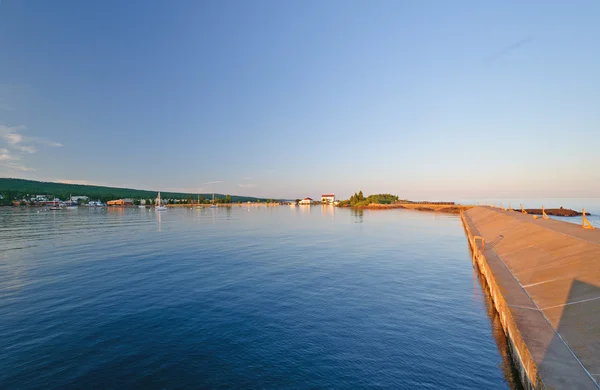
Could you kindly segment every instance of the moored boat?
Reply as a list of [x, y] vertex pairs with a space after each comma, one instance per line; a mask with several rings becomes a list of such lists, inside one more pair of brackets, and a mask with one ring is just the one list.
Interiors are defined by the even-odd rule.
[[154, 211], [166, 211], [167, 209], [167, 207], [161, 204], [161, 199], [160, 192], [158, 192], [157, 203], [157, 204], [154, 209], [156, 210]]

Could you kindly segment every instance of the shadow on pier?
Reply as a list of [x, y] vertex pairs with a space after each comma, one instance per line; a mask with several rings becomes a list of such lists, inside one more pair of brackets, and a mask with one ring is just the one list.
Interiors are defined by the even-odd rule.
[[[570, 353], [576, 357], [586, 375], [593, 379], [597, 386], [600, 379], [600, 374], [597, 370], [597, 358], [600, 354], [600, 327], [599, 323], [600, 315], [600, 287], [575, 279], [571, 283], [567, 298], [561, 306], [550, 308], [542, 309], [542, 313], [552, 325], [556, 332], [549, 342], [539, 366], [539, 370], [543, 377], [544, 373], [556, 372], [567, 368], [563, 361], [557, 358], [566, 347]], [[563, 385], [567, 388], [573, 384], [564, 381]]]

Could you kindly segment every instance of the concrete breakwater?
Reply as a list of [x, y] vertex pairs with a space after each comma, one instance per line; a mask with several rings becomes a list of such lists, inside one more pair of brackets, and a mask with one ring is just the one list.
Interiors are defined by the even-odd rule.
[[418, 211], [440, 212], [447, 213], [457, 214], [472, 207], [468, 205], [458, 205], [451, 203], [438, 202], [438, 203], [431, 202], [429, 203], [404, 203], [382, 204], [372, 204], [367, 206], [359, 207], [359, 209], [384, 210], [393, 209], [408, 209]]
[[600, 373], [600, 230], [588, 230], [574, 224], [553, 220], [534, 219], [529, 215], [485, 207], [476, 207], [461, 213], [461, 217], [473, 255], [473, 261], [478, 267], [489, 289], [492, 300], [498, 313], [522, 382], [526, 388], [541, 389], [599, 389]]

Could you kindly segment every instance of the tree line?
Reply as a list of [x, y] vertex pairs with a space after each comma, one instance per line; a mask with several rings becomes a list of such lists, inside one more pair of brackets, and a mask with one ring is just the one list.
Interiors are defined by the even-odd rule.
[[[138, 202], [141, 199], [151, 200], [153, 204], [158, 191], [139, 190], [123, 188], [71, 184], [47, 182], [20, 179], [4, 178], [0, 178], [0, 205], [10, 205], [15, 200], [21, 200], [36, 195], [46, 195], [64, 200], [68, 200], [70, 195], [77, 196], [86, 196], [93, 200], [98, 200], [102, 202], [119, 199], [133, 199]], [[219, 198], [221, 203], [242, 201], [243, 202], [260, 200], [265, 202], [269, 199], [250, 197], [219, 194], [215, 194], [215, 203]], [[168, 192], [161, 192], [161, 197], [168, 199], [197, 199], [199, 194], [195, 194]], [[212, 199], [212, 194], [200, 194], [205, 201], [208, 198]]]
[[396, 202], [400, 199], [398, 196], [390, 194], [374, 194], [367, 197], [364, 196], [362, 190], [358, 192], [353, 194], [349, 199], [345, 200], [339, 202], [338, 207], [363, 207], [367, 206], [371, 204], [391, 204]]

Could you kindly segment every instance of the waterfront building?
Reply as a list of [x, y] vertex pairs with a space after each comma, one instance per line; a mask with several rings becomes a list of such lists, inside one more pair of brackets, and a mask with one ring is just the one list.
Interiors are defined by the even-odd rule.
[[307, 197], [303, 199], [299, 202], [299, 204], [304, 205], [310, 205], [312, 201], [313, 200], [309, 197]]
[[134, 203], [132, 199], [119, 199], [117, 200], [112, 200], [107, 202], [107, 205], [112, 206], [120, 206], [133, 205]]
[[332, 194], [322, 194], [321, 198], [321, 202], [331, 204], [335, 203], [335, 194], [331, 193]]

